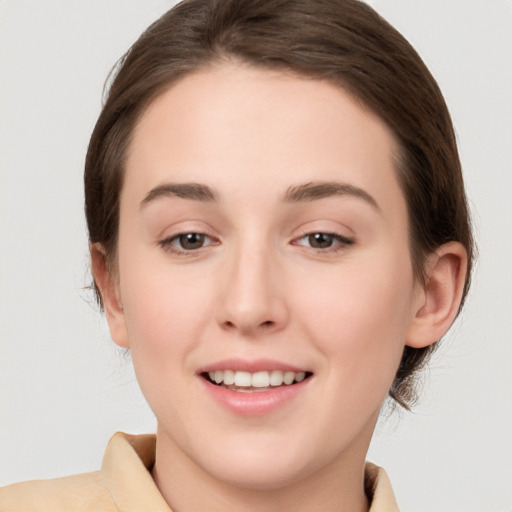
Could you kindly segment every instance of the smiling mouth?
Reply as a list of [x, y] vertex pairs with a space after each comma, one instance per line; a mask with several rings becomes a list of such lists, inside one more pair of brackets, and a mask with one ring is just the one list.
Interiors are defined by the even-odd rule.
[[229, 390], [243, 393], [262, 392], [269, 391], [284, 386], [291, 386], [299, 383], [311, 377], [313, 373], [303, 371], [297, 372], [276, 370], [268, 371], [260, 371], [252, 373], [245, 371], [221, 370], [214, 370], [216, 371], [205, 372], [200, 375], [215, 386], [223, 387]]

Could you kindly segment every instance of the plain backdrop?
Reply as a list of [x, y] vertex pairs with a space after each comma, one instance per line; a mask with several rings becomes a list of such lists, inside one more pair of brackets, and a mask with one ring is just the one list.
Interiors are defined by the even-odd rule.
[[[0, 2], [1, 65], [0, 88], [0, 486], [19, 480], [53, 477], [98, 469], [107, 441], [116, 430], [138, 433], [155, 431], [155, 421], [139, 391], [129, 362], [110, 340], [105, 323], [86, 288], [90, 280], [83, 208], [82, 171], [87, 142], [101, 106], [102, 85], [110, 68], [146, 26], [172, 5], [164, 0], [45, 0], [4, 0]], [[422, 401], [413, 413], [396, 414], [379, 423], [368, 458], [388, 469], [401, 510], [419, 512], [512, 512], [512, 3], [508, 0], [374, 0], [371, 4], [412, 42], [424, 59], [441, 86], [454, 119], [479, 246], [479, 256], [473, 286], [465, 311], [445, 340], [426, 377]]]

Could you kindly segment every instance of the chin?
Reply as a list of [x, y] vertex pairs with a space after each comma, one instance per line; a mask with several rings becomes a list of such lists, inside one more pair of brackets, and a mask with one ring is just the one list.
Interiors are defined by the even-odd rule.
[[296, 463], [290, 461], [276, 460], [276, 455], [264, 459], [259, 456], [256, 461], [249, 458], [236, 464], [227, 465], [223, 463], [217, 464], [208, 471], [213, 478], [226, 484], [237, 488], [255, 490], [273, 490], [283, 488], [292, 485], [303, 478], [309, 473], [305, 467], [297, 467]]
[[201, 465], [203, 470], [216, 480], [238, 488], [257, 490], [274, 490], [292, 485], [312, 474], [325, 464], [332, 455], [322, 454], [321, 448], [314, 450], [303, 442], [298, 442], [278, 436], [263, 437], [242, 436], [238, 439], [233, 439], [234, 436], [226, 442], [219, 444], [215, 443], [215, 449], [210, 448], [205, 452], [208, 457], [199, 457], [195, 460]]

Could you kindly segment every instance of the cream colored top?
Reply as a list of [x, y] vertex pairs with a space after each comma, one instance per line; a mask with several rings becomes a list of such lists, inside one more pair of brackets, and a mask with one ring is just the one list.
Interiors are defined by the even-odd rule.
[[[40, 480], [18, 483], [0, 489], [0, 512], [172, 512], [157, 488], [149, 472], [155, 460], [156, 435], [130, 435], [118, 432], [112, 437], [105, 452], [101, 469], [95, 472], [47, 480]], [[366, 486], [373, 495], [370, 512], [395, 512], [399, 511], [388, 477], [383, 469], [367, 462], [365, 469]]]

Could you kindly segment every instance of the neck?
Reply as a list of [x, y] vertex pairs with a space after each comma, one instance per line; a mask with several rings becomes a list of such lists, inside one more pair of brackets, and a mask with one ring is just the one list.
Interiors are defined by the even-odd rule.
[[204, 509], [207, 502], [209, 512], [255, 512], [259, 511], [272, 512], [309, 512], [313, 510], [322, 510], [322, 512], [368, 512], [369, 502], [364, 489], [364, 461], [369, 442], [369, 438], [358, 454], [348, 454], [311, 473], [304, 477], [293, 480], [276, 488], [261, 487], [255, 488], [244, 487], [220, 480], [196, 464], [167, 436], [159, 429], [157, 437], [156, 459], [152, 474], [156, 484], [171, 509], [182, 512], [191, 512]]

